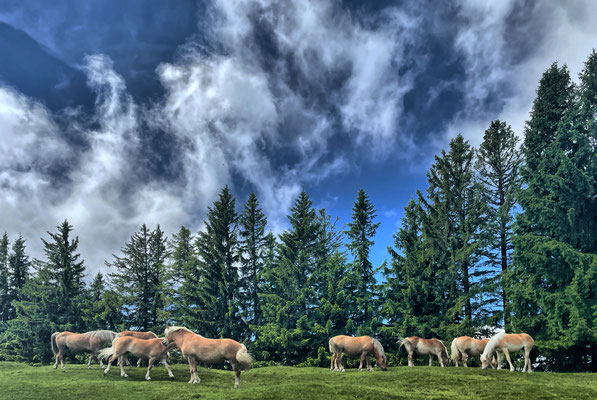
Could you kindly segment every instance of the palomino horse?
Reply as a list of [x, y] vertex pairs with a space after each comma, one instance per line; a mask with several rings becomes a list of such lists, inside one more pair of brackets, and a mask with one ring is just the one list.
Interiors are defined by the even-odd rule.
[[412, 361], [414, 351], [415, 352], [420, 355], [429, 355], [429, 366], [432, 366], [433, 358], [434, 355], [438, 357], [441, 367], [448, 365], [449, 359], [445, 345], [439, 340], [434, 338], [432, 339], [425, 339], [413, 336], [398, 341], [400, 344], [399, 350], [403, 346], [405, 347], [408, 353], [408, 366], [414, 366], [413, 359]]
[[150, 375], [150, 371], [155, 361], [158, 360], [164, 364], [168, 371], [169, 377], [173, 380], [174, 376], [167, 361], [167, 352], [177, 346], [173, 344], [166, 346], [163, 343], [163, 338], [141, 339], [131, 336], [117, 337], [113, 342], [111, 347], [102, 350], [99, 355], [100, 359], [104, 359], [109, 358], [107, 367], [104, 371], [104, 377], [108, 373], [114, 360], [118, 358], [118, 364], [120, 367], [122, 377], [128, 377], [124, 369], [124, 355], [128, 353], [141, 358], [149, 359], [147, 372], [145, 378], [147, 380], [151, 380]]
[[521, 372], [532, 372], [530, 359], [529, 356], [534, 345], [534, 341], [531, 336], [525, 333], [517, 334], [507, 334], [503, 332], [492, 337], [488, 342], [481, 356], [482, 369], [487, 369], [490, 363], [489, 361], [493, 355], [497, 352], [498, 369], [501, 369], [501, 354], [504, 354], [510, 366], [510, 371], [514, 371], [514, 367], [511, 361], [509, 353], [510, 351], [515, 352], [524, 349], [525, 364]]
[[99, 359], [100, 367], [104, 367], [102, 361], [97, 357], [101, 349], [106, 345], [111, 344], [113, 339], [118, 337], [118, 333], [106, 330], [97, 330], [80, 334], [67, 331], [63, 332], [56, 332], [51, 335], [51, 344], [52, 350], [56, 358], [54, 369], [58, 366], [59, 361], [63, 370], [64, 368], [64, 356], [68, 348], [72, 353], [91, 352], [88, 363], [88, 368], [91, 368], [91, 362], [93, 358]]
[[339, 335], [329, 339], [329, 349], [332, 354], [330, 371], [338, 371], [345, 372], [344, 368], [342, 364], [342, 355], [345, 354], [351, 357], [360, 357], [359, 371], [363, 369], [363, 361], [367, 360], [367, 368], [370, 372], [374, 369], [370, 366], [369, 353], [375, 356], [377, 366], [383, 371], [387, 370], [387, 359], [382, 345], [378, 340], [368, 336], [354, 337]]
[[191, 378], [188, 383], [197, 384], [201, 381], [197, 373], [197, 362], [202, 362], [208, 364], [220, 364], [227, 360], [229, 361], [235, 374], [235, 388], [240, 387], [240, 381], [241, 367], [248, 371], [251, 367], [252, 359], [246, 349], [245, 345], [231, 339], [209, 339], [194, 333], [185, 327], [177, 326], [167, 327], [164, 333], [164, 345], [175, 343], [183, 356], [187, 358], [189, 365]]
[[[467, 361], [469, 356], [478, 356], [482, 354], [489, 339], [475, 339], [468, 336], [462, 336], [454, 339], [451, 344], [451, 357], [457, 368], [459, 366], [457, 361], [461, 360], [464, 367], [467, 367]], [[492, 366], [497, 365], [497, 361], [496, 357], [492, 357]]]
[[[149, 331], [145, 332], [139, 331], [133, 331], [128, 330], [120, 332], [120, 336], [130, 336], [145, 340], [157, 338], [157, 335], [154, 333]], [[142, 360], [140, 357], [137, 362], [137, 367], [141, 367], [141, 364]], [[127, 365], [129, 365], [128, 363], [127, 361]]]

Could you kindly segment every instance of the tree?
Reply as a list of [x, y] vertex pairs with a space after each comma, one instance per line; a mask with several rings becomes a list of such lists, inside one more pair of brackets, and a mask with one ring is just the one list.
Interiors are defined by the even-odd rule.
[[197, 312], [197, 305], [199, 301], [197, 290], [199, 280], [197, 259], [191, 231], [182, 225], [177, 234], [174, 234], [173, 239], [170, 245], [172, 262], [170, 266], [170, 276], [169, 280], [173, 281], [173, 286], [170, 290], [170, 305], [169, 318], [174, 324], [186, 326], [193, 326], [198, 317]]
[[150, 231], [144, 223], [138, 232], [134, 233], [122, 249], [122, 256], [114, 256], [114, 261], [106, 265], [115, 268], [115, 272], [110, 273], [115, 290], [123, 296], [123, 303], [129, 324], [133, 327], [140, 330], [162, 330], [163, 326], [162, 314], [163, 308], [163, 297], [165, 273], [164, 261], [168, 255], [166, 248], [166, 239], [158, 224], [154, 231]]
[[482, 299], [478, 297], [482, 290], [484, 273], [478, 264], [483, 246], [483, 230], [485, 206], [481, 200], [479, 186], [475, 178], [473, 169], [474, 151], [464, 139], [462, 135], [451, 140], [449, 153], [442, 151], [441, 156], [435, 156], [435, 162], [427, 173], [429, 185], [426, 198], [419, 192], [418, 197], [425, 211], [422, 222], [424, 235], [431, 248], [433, 266], [437, 271], [446, 270], [445, 305], [451, 323], [462, 323], [464, 329], [470, 329], [474, 311], [483, 306]]
[[[242, 279], [240, 284], [242, 299], [242, 307], [245, 318], [248, 325], [259, 325], [261, 321], [261, 309], [258, 292], [260, 287], [261, 273], [264, 266], [268, 249], [267, 246], [268, 242], [272, 240], [271, 234], [266, 234], [267, 219], [263, 212], [259, 207], [259, 202], [255, 194], [251, 192], [239, 220], [240, 228], [239, 232], [240, 238], [240, 260], [241, 266], [240, 271]], [[250, 336], [247, 333], [243, 336]]]
[[20, 234], [13, 244], [8, 261], [8, 269], [9, 271], [8, 284], [9, 282], [7, 303], [8, 307], [7, 316], [7, 320], [15, 317], [15, 310], [12, 304], [12, 301], [18, 298], [18, 294], [25, 284], [29, 277], [29, 269], [31, 265], [29, 257], [25, 251], [25, 241]]
[[236, 337], [240, 335], [242, 328], [239, 324], [239, 289], [238, 260], [237, 215], [235, 209], [235, 201], [226, 185], [220, 193], [218, 200], [208, 210], [207, 220], [205, 222], [205, 230], [199, 233], [196, 243], [198, 254], [198, 266], [200, 278], [199, 282], [200, 314], [199, 328], [209, 336]]
[[5, 232], [0, 240], [0, 327], [2, 327], [2, 323], [6, 322], [9, 317], [9, 243], [8, 234]]
[[[508, 275], [513, 308], [518, 311], [512, 317], [513, 326], [534, 336], [541, 345], [541, 352], [547, 356], [547, 368], [588, 368], [597, 371], [597, 350], [595, 332], [596, 320], [594, 311], [597, 307], [597, 295], [593, 289], [597, 284], [596, 221], [595, 151], [597, 95], [597, 55], [594, 50], [585, 64], [578, 87], [572, 86], [567, 68], [554, 65], [545, 72], [541, 80], [530, 119], [526, 124], [524, 150], [526, 165], [522, 168], [523, 186], [518, 197], [522, 210], [516, 218], [513, 263]], [[537, 146], [534, 142], [542, 137], [546, 141], [541, 147], [541, 159], [537, 158]], [[553, 109], [548, 109], [545, 104], [552, 105]]]
[[376, 210], [363, 189], [360, 189], [357, 194], [357, 198], [352, 208], [352, 217], [345, 232], [349, 240], [347, 246], [354, 258], [351, 267], [352, 272], [355, 276], [356, 282], [356, 288], [355, 295], [357, 303], [357, 313], [353, 318], [355, 323], [363, 327], [362, 334], [371, 333], [369, 327], [373, 312], [373, 294], [372, 289], [376, 282], [374, 268], [369, 258], [370, 248], [374, 245], [373, 238], [380, 224], [374, 222], [376, 215]]
[[504, 122], [497, 120], [492, 122], [485, 132], [483, 140], [478, 152], [476, 166], [478, 178], [481, 184], [482, 198], [487, 205], [488, 220], [485, 228], [488, 238], [488, 246], [487, 261], [491, 268], [501, 270], [501, 281], [500, 285], [504, 327], [509, 325], [508, 303], [506, 291], [503, 283], [506, 272], [511, 262], [512, 240], [513, 209], [516, 203], [516, 194], [520, 187], [519, 169], [522, 159], [521, 154], [517, 147], [518, 140], [510, 126]]

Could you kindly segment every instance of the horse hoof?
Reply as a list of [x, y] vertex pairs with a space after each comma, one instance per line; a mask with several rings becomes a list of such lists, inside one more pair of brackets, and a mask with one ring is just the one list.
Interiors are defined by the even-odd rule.
[[89, 369], [91, 369], [91, 366], [86, 367]]
[[174, 380], [176, 378], [173, 376], [169, 376], [170, 381], [171, 380]]
[[151, 381], [151, 378], [147, 376], [147, 377], [144, 378], [148, 381]]
[[239, 389], [240, 388], [240, 384], [235, 384], [235, 389]]

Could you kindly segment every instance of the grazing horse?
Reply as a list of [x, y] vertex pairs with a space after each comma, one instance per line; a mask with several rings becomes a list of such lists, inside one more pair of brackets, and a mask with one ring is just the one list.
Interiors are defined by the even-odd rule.
[[514, 371], [514, 367], [511, 361], [509, 353], [510, 351], [515, 352], [524, 349], [524, 353], [525, 363], [521, 372], [532, 372], [530, 359], [529, 356], [534, 345], [534, 341], [531, 336], [525, 333], [517, 334], [507, 334], [503, 332], [492, 337], [488, 342], [481, 356], [482, 369], [487, 369], [490, 363], [489, 361], [493, 355], [497, 352], [497, 357], [498, 369], [501, 369], [501, 354], [504, 354], [510, 366], [510, 371]]
[[363, 367], [363, 361], [366, 360], [368, 370], [372, 371], [373, 369], [370, 364], [369, 353], [375, 356], [377, 366], [383, 371], [387, 370], [387, 359], [382, 345], [378, 340], [368, 336], [354, 337], [339, 335], [329, 339], [329, 349], [332, 354], [330, 371], [338, 371], [345, 372], [342, 362], [342, 355], [345, 354], [351, 357], [360, 357], [359, 372]]
[[[148, 331], [147, 332], [126, 330], [127, 331], [124, 331], [120, 332], [120, 336], [130, 336], [145, 340], [157, 338], [157, 336], [155, 333]], [[141, 367], [141, 364], [142, 360], [140, 357], [137, 362], [137, 367]], [[128, 363], [127, 361], [127, 365], [129, 365]]]
[[112, 344], [112, 347], [104, 349], [99, 354], [100, 359], [104, 359], [109, 358], [107, 366], [103, 373], [105, 377], [110, 369], [114, 359], [118, 358], [118, 364], [120, 367], [122, 377], [128, 377], [124, 369], [124, 356], [128, 353], [141, 358], [145, 358], [149, 359], [147, 372], [145, 378], [147, 380], [151, 380], [150, 375], [150, 371], [155, 361], [158, 360], [164, 364], [168, 371], [169, 377], [173, 380], [174, 376], [167, 362], [167, 351], [177, 346], [175, 344], [163, 345], [163, 338], [141, 339], [131, 336], [123, 336], [115, 339]]
[[429, 355], [429, 366], [432, 366], [433, 356], [436, 355], [440, 363], [441, 367], [448, 365], [449, 361], [448, 354], [445, 345], [439, 340], [434, 338], [432, 339], [425, 339], [413, 336], [398, 341], [400, 344], [399, 350], [403, 346], [405, 347], [408, 353], [408, 366], [414, 366], [413, 359], [412, 361], [414, 351], [415, 352], [420, 355]]
[[68, 348], [72, 353], [91, 352], [88, 363], [88, 368], [91, 368], [91, 362], [94, 357], [99, 361], [100, 367], [104, 367], [102, 361], [97, 357], [100, 351], [105, 345], [109, 345], [114, 338], [118, 337], [118, 333], [106, 330], [97, 330], [80, 334], [67, 331], [61, 332], [56, 332], [51, 335], [51, 345], [53, 353], [56, 358], [54, 369], [58, 366], [59, 361], [63, 370], [64, 368], [64, 356]]
[[245, 345], [231, 339], [210, 339], [194, 333], [185, 327], [177, 326], [167, 327], [164, 333], [164, 345], [175, 343], [182, 354], [188, 360], [191, 378], [188, 383], [197, 384], [201, 381], [197, 373], [197, 362], [202, 362], [208, 364], [220, 364], [227, 360], [231, 364], [232, 368], [235, 373], [235, 387], [240, 388], [240, 381], [241, 367], [248, 371], [251, 367], [252, 359], [246, 349]]
[[[459, 366], [457, 361], [461, 360], [464, 367], [467, 367], [467, 361], [470, 356], [478, 356], [482, 354], [486, 346], [489, 339], [475, 339], [468, 336], [462, 336], [454, 339], [451, 344], [451, 358], [457, 368]], [[497, 360], [495, 356], [492, 359], [492, 366], [497, 366]]]

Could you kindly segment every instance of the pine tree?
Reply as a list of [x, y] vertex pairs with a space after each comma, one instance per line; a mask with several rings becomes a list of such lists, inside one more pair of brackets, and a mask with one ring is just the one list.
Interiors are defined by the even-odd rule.
[[[258, 294], [260, 285], [261, 273], [264, 265], [267, 252], [267, 243], [271, 240], [265, 232], [267, 222], [267, 218], [259, 207], [259, 203], [255, 194], [251, 192], [239, 220], [240, 228], [239, 233], [241, 240], [240, 244], [241, 280], [240, 288], [241, 287], [243, 300], [242, 305], [244, 317], [248, 325], [259, 325], [261, 320], [261, 308]], [[245, 337], [249, 335], [246, 332]]]
[[478, 264], [483, 246], [483, 217], [485, 208], [480, 198], [480, 191], [473, 170], [474, 151], [464, 139], [461, 134], [450, 142], [450, 151], [435, 157], [435, 162], [427, 173], [429, 184], [426, 198], [419, 192], [419, 199], [425, 210], [423, 214], [423, 232], [431, 247], [433, 268], [443, 272], [438, 274], [445, 275], [445, 304], [448, 321], [452, 323], [462, 323], [463, 333], [471, 326], [474, 312], [482, 305], [479, 296], [483, 273]]
[[175, 325], [194, 326], [194, 321], [198, 320], [197, 309], [196, 305], [200, 302], [196, 290], [199, 281], [197, 259], [193, 242], [193, 238], [190, 230], [182, 226], [176, 235], [174, 234], [173, 239], [170, 245], [172, 258], [172, 263], [170, 266], [170, 278], [173, 282], [173, 286], [170, 291], [171, 295], [170, 318]]
[[7, 233], [5, 232], [0, 240], [0, 330], [3, 326], [3, 323], [7, 321], [9, 317], [9, 246], [9, 241]]
[[506, 291], [503, 282], [507, 270], [511, 262], [511, 254], [513, 247], [511, 242], [513, 218], [513, 209], [516, 203], [516, 193], [520, 187], [519, 168], [522, 159], [521, 154], [517, 147], [517, 138], [509, 125], [497, 120], [492, 122], [485, 132], [483, 140], [478, 152], [476, 167], [482, 190], [482, 198], [488, 206], [488, 222], [485, 228], [488, 238], [488, 252], [486, 256], [489, 265], [492, 269], [500, 271], [501, 280], [499, 284], [503, 314], [504, 327], [509, 325], [508, 303]]
[[11, 303], [13, 300], [17, 299], [20, 291], [22, 289], [29, 277], [29, 269], [31, 266], [31, 261], [25, 251], [25, 241], [20, 234], [13, 244], [8, 262], [9, 275], [8, 300], [7, 298], [8, 309], [7, 314], [9, 319], [14, 318], [15, 314], [15, 310]]
[[355, 276], [356, 280], [356, 290], [355, 295], [357, 303], [357, 312], [353, 319], [356, 324], [361, 328], [360, 334], [371, 334], [370, 330], [370, 326], [374, 311], [373, 287], [376, 283], [374, 268], [369, 258], [370, 248], [374, 245], [373, 238], [380, 224], [374, 222], [376, 215], [376, 210], [363, 189], [360, 189], [352, 209], [352, 217], [345, 232], [349, 240], [347, 246], [354, 258], [351, 266], [352, 272]]
[[115, 287], [115, 291], [123, 295], [122, 301], [128, 317], [128, 323], [135, 328], [141, 330], [152, 330], [159, 331], [163, 329], [163, 299], [165, 272], [164, 262], [168, 254], [166, 250], [166, 240], [159, 226], [152, 232], [143, 224], [138, 232], [134, 233], [122, 249], [123, 256], [114, 256], [114, 261], [106, 265], [115, 268], [115, 272], [109, 274]]
[[79, 260], [80, 256], [77, 252], [79, 241], [78, 236], [71, 240], [70, 237], [73, 227], [65, 220], [61, 225], [57, 226], [58, 232], [56, 233], [47, 232], [50, 237], [49, 241], [42, 238], [44, 249], [47, 259], [46, 264], [57, 284], [58, 290], [58, 309], [62, 318], [60, 323], [68, 326], [68, 329], [80, 330], [83, 326], [82, 304], [83, 300], [85, 286], [84, 277], [85, 268], [83, 260]]
[[198, 328], [208, 336], [215, 337], [238, 337], [242, 328], [239, 325], [239, 292], [238, 259], [237, 216], [235, 209], [235, 201], [227, 186], [220, 193], [219, 198], [209, 209], [205, 226], [205, 231], [199, 233], [196, 243], [198, 254], [198, 264], [200, 277], [198, 294], [200, 299], [199, 309], [201, 317]]

